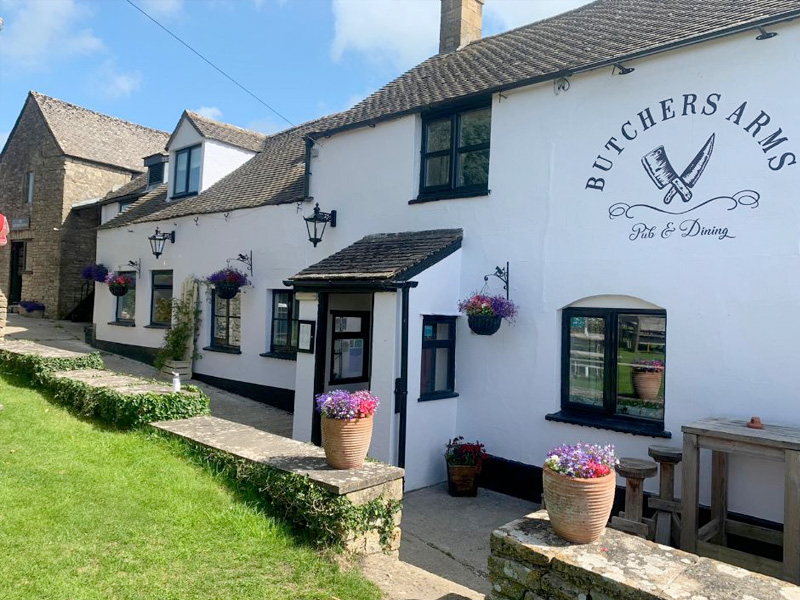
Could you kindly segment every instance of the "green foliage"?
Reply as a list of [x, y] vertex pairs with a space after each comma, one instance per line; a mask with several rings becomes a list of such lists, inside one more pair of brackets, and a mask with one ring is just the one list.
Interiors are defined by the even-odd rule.
[[[187, 455], [193, 462], [215, 471], [245, 485], [254, 486], [274, 511], [278, 512], [299, 531], [307, 534], [311, 542], [319, 546], [340, 549], [347, 540], [370, 531], [377, 531], [382, 545], [388, 548], [395, 525], [394, 516], [401, 509], [402, 502], [380, 497], [361, 505], [355, 505], [345, 497], [334, 494], [315, 484], [307, 477], [250, 461], [182, 439]], [[173, 437], [169, 434], [159, 433], [155, 435]]]
[[34, 385], [48, 391], [56, 402], [69, 407], [84, 416], [96, 418], [123, 428], [136, 427], [155, 421], [186, 418], [210, 413], [209, 398], [196, 386], [184, 386], [182, 392], [165, 394], [149, 393], [124, 394], [119, 389], [93, 387], [83, 382], [54, 376], [53, 372], [83, 369], [105, 369], [100, 355], [95, 353], [76, 358], [49, 358], [33, 355], [23, 355], [0, 351], [0, 362], [7, 371], [29, 378]]
[[182, 299], [173, 299], [173, 320], [172, 327], [166, 332], [164, 342], [154, 359], [154, 365], [159, 369], [163, 368], [167, 360], [185, 361], [187, 356], [193, 346], [199, 332], [200, 311], [195, 302], [187, 298]]

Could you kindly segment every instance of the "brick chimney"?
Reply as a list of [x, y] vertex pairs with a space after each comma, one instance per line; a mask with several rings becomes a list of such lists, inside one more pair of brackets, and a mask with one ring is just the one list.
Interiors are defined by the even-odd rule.
[[481, 38], [482, 22], [482, 8], [485, 0], [441, 0], [440, 44], [439, 49], [440, 54], [452, 52], [473, 41]]

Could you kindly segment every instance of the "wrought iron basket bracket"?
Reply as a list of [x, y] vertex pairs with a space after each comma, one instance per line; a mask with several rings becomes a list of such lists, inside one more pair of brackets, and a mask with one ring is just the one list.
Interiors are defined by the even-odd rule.
[[133, 268], [137, 274], [137, 279], [141, 278], [141, 258], [136, 260], [129, 260], [125, 266]]
[[508, 261], [504, 270], [499, 266], [496, 267], [494, 272], [484, 276], [484, 281], [487, 282], [491, 276], [497, 277], [499, 280], [503, 282], [506, 293], [506, 298], [510, 300], [510, 295], [509, 274], [510, 270], [509, 263]]
[[232, 261], [239, 262], [243, 263], [247, 268], [251, 276], [253, 276], [253, 255], [252, 250], [248, 253], [239, 253], [237, 257], [233, 258], [226, 259], [226, 263], [229, 267]]

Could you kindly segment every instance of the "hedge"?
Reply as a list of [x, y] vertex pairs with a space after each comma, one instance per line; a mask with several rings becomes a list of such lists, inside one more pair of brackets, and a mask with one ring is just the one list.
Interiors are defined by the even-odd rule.
[[80, 381], [55, 376], [54, 372], [82, 369], [105, 369], [99, 354], [95, 353], [74, 358], [51, 358], [32, 355], [26, 355], [0, 351], [0, 363], [12, 372], [29, 378], [35, 386], [49, 392], [57, 403], [67, 406], [84, 416], [92, 417], [123, 428], [136, 427], [155, 421], [187, 418], [210, 413], [210, 400], [198, 387], [185, 385], [182, 392], [164, 394], [152, 393], [122, 394], [118, 389], [94, 387]]
[[317, 546], [341, 550], [348, 540], [371, 531], [377, 531], [383, 548], [388, 548], [395, 528], [395, 515], [401, 508], [403, 502], [379, 497], [358, 506], [344, 496], [333, 494], [311, 481], [308, 476], [289, 472], [267, 465], [250, 461], [159, 430], [154, 430], [153, 435], [177, 442], [184, 450], [184, 454], [196, 464], [212, 470], [244, 486], [252, 486], [275, 512], [281, 515], [299, 531], [307, 535], [310, 541]]

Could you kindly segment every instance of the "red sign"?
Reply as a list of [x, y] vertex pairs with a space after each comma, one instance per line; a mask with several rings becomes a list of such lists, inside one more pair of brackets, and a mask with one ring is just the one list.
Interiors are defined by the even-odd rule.
[[3, 246], [7, 244], [7, 236], [9, 232], [9, 224], [8, 220], [4, 215], [0, 214], [0, 246]]

